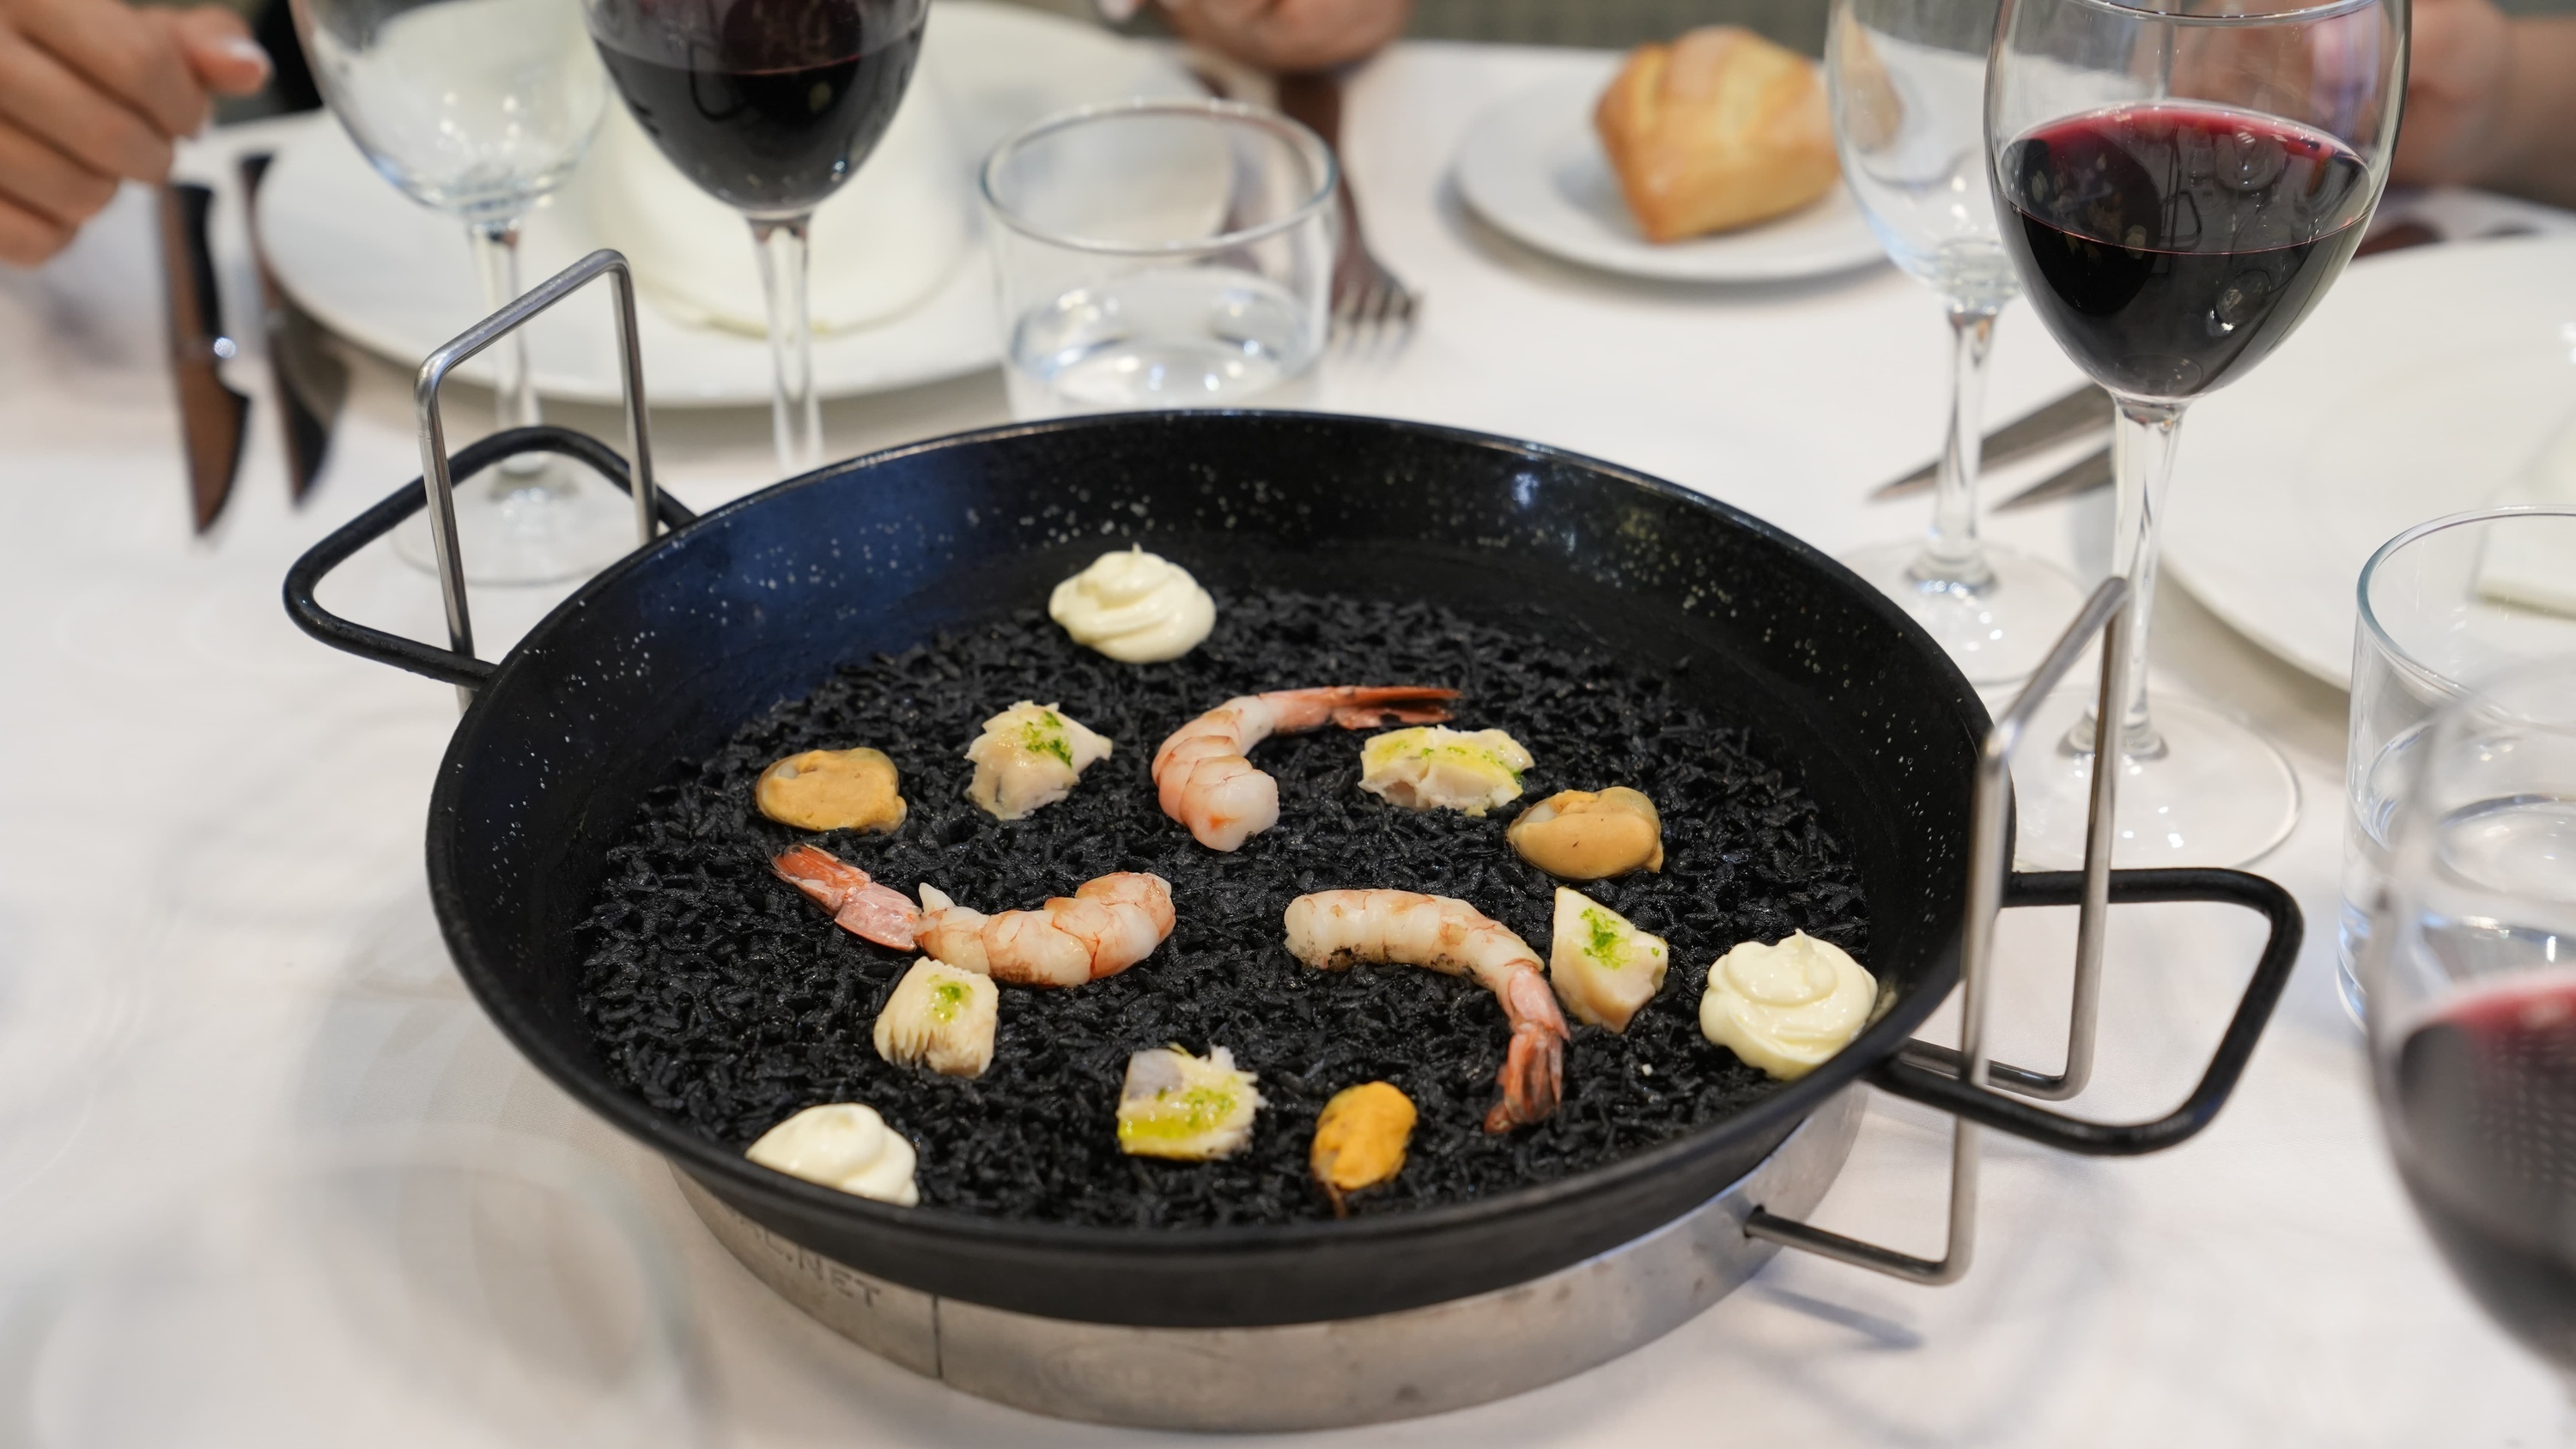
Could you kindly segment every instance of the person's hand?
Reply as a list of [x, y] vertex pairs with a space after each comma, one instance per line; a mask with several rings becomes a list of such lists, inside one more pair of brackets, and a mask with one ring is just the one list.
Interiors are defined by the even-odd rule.
[[1165, 13], [1174, 30], [1184, 37], [1267, 72], [1292, 73], [1327, 69], [1359, 59], [1384, 46], [1404, 29], [1411, 0], [1164, 0]]
[[210, 114], [210, 93], [250, 94], [266, 83], [270, 64], [237, 14], [214, 5], [183, 11], [133, 9], [115, 0], [0, 0], [0, 262], [30, 267], [63, 248], [83, 223], [112, 200], [120, 180], [159, 181], [168, 175], [174, 141], [199, 129]]
[[2509, 20], [2490, 0], [2417, 0], [2412, 12], [2412, 47], [2399, 143], [2392, 165], [2391, 180], [2412, 185], [2472, 182], [2491, 160], [2507, 112], [2508, 74], [2511, 49]]

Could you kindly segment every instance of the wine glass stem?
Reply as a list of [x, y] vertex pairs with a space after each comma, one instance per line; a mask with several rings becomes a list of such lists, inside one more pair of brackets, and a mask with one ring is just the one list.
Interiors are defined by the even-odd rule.
[[[520, 225], [517, 217], [468, 226], [488, 313], [497, 313], [521, 294], [519, 259]], [[488, 352], [495, 370], [496, 426], [501, 429], [532, 426], [542, 420], [534, 384], [525, 328], [512, 331]], [[497, 494], [543, 485], [532, 476], [546, 470], [548, 454], [530, 453], [508, 458], [496, 472], [492, 483]]]
[[774, 368], [773, 429], [779, 464], [785, 476], [796, 476], [819, 466], [822, 460], [819, 409], [813, 386], [808, 282], [807, 278], [809, 214], [781, 220], [752, 220], [751, 225], [760, 260]]
[[1997, 310], [1953, 304], [1947, 312], [1953, 333], [1952, 403], [1947, 435], [1936, 474], [1934, 513], [1924, 549], [1910, 569], [1917, 581], [1975, 588], [1989, 584], [1993, 577], [1977, 533], [1976, 487], [1980, 465], [1982, 400]]
[[[2118, 697], [2125, 701], [2121, 733], [2123, 752], [2132, 759], [2160, 758], [2166, 749], [2150, 720], [2147, 693], [2147, 665], [2158, 561], [2158, 531], [2177, 443], [2182, 405], [2119, 400], [2113, 440], [2117, 523], [2113, 560], [2114, 572], [2128, 579], [2131, 588], [2127, 656], [2120, 664]], [[2077, 728], [2083, 751], [2091, 750], [2093, 728], [2089, 715]]]

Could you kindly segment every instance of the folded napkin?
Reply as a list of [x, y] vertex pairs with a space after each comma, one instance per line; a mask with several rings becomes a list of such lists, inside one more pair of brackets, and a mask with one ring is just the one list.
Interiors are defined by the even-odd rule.
[[[2488, 601], [2576, 618], [2576, 555], [2568, 545], [2576, 536], [2576, 527], [2490, 528], [2485, 553], [2479, 564], [2478, 592]], [[2576, 508], [2576, 411], [2571, 413], [2494, 501], [2499, 506], [2536, 504]]]
[[[817, 210], [812, 224], [809, 272], [810, 317], [818, 333], [863, 328], [901, 315], [940, 287], [967, 252], [974, 228], [967, 170], [933, 77], [918, 72], [884, 138], [855, 176]], [[627, 254], [639, 283], [665, 311], [684, 322], [765, 336], [767, 312], [749, 225], [740, 214], [702, 192], [671, 165], [623, 106], [611, 104], [575, 189], [603, 241]]]

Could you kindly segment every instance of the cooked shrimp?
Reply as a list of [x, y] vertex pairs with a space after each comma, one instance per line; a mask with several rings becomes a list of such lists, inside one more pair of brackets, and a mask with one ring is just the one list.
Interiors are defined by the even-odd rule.
[[1554, 1112], [1561, 1098], [1566, 1025], [1535, 953], [1521, 937], [1459, 900], [1403, 890], [1329, 890], [1298, 897], [1284, 915], [1287, 950], [1301, 962], [1316, 969], [1341, 970], [1355, 964], [1413, 964], [1446, 974], [1470, 976], [1497, 996], [1511, 1028], [1510, 1045], [1498, 1078], [1502, 1093], [1483, 1121], [1486, 1132], [1498, 1133], [1543, 1120]]
[[835, 924], [863, 939], [898, 949], [913, 949], [922, 918], [919, 910], [902, 893], [875, 883], [867, 873], [808, 843], [783, 852], [772, 861], [773, 873], [834, 914]]
[[1040, 909], [986, 914], [955, 904], [946, 894], [926, 884], [919, 888], [924, 911], [917, 937], [920, 950], [946, 964], [1013, 984], [1067, 988], [1116, 974], [1150, 955], [1173, 930], [1175, 916], [1168, 882], [1150, 873], [1118, 872], [1084, 883], [1072, 897], [1051, 898]]
[[1248, 751], [1272, 735], [1308, 732], [1330, 721], [1352, 731], [1396, 723], [1423, 724], [1450, 718], [1439, 702], [1456, 698], [1459, 691], [1444, 688], [1328, 686], [1231, 698], [1176, 730], [1159, 748], [1151, 767], [1164, 814], [1184, 824], [1201, 844], [1220, 851], [1234, 851], [1250, 836], [1272, 827], [1278, 817], [1276, 781], [1249, 763]]

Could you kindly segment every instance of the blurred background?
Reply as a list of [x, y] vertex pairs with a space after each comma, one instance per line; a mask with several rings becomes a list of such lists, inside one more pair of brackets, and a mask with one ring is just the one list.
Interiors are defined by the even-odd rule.
[[[1620, 49], [1669, 38], [1696, 26], [1724, 23], [1743, 25], [1809, 55], [1821, 55], [1829, 0], [1414, 0], [1408, 34], [1422, 38]], [[272, 86], [260, 95], [220, 102], [219, 120], [238, 120], [319, 106], [319, 99], [295, 42], [286, 0], [223, 0], [252, 20], [257, 36], [279, 63]], [[1099, 18], [1092, 0], [1005, 0], [1011, 3], [1087, 19]], [[2501, 9], [2514, 14], [2576, 13], [2576, 0], [2498, 0]], [[1132, 20], [1116, 28], [1135, 34], [1163, 31], [1156, 8], [1148, 6]]]

